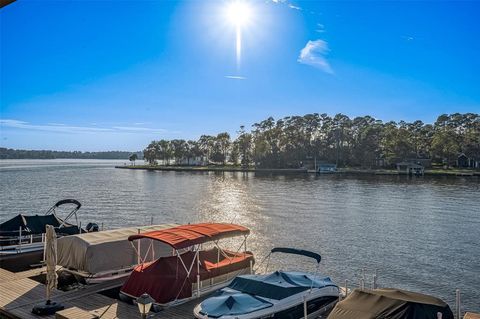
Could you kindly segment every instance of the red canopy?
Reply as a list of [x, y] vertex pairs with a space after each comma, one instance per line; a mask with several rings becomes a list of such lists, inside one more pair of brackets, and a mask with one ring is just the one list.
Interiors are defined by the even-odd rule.
[[176, 249], [180, 249], [207, 242], [229, 237], [233, 237], [241, 235], [248, 235], [251, 231], [247, 228], [236, 224], [218, 223], [202, 223], [198, 224], [193, 224], [183, 225], [171, 228], [156, 231], [152, 231], [136, 235], [129, 236], [128, 240], [131, 241], [144, 238], [157, 240], [165, 243]]

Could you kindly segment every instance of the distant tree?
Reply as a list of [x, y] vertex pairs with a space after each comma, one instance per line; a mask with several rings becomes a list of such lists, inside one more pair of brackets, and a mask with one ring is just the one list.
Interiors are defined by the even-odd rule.
[[133, 163], [133, 165], [135, 165], [135, 161], [136, 161], [138, 157], [136, 153], [134, 153], [129, 156], [129, 161]]
[[219, 133], [216, 138], [215, 142], [218, 146], [219, 152], [220, 150], [222, 160], [224, 165], [226, 165], [226, 162], [230, 145], [231, 145], [230, 136], [227, 132], [223, 132], [225, 133]]
[[208, 135], [203, 135], [198, 139], [199, 148], [201, 151], [203, 156], [205, 156], [207, 164], [210, 160], [211, 154], [212, 153], [215, 142], [215, 137]]
[[[234, 165], [240, 162], [243, 167], [247, 167], [253, 163], [257, 166], [271, 168], [291, 167], [314, 155], [318, 160], [336, 163], [341, 166], [369, 167], [381, 162], [392, 167], [396, 162], [412, 158], [430, 158], [451, 165], [461, 152], [474, 159], [480, 159], [480, 115], [472, 113], [461, 114], [457, 113], [440, 115], [434, 124], [426, 124], [421, 121], [405, 122], [383, 122], [370, 116], [360, 116], [352, 119], [342, 114], [337, 114], [333, 117], [326, 114], [313, 113], [300, 116], [289, 116], [276, 120], [270, 117], [258, 123], [254, 123], [249, 133], [241, 126], [236, 139], [232, 142], [228, 133], [221, 133], [215, 136], [202, 135], [198, 141], [170, 140], [152, 141], [144, 151], [145, 160], [153, 164], [157, 158], [168, 164], [171, 158], [175, 158], [177, 162], [186, 157], [188, 165], [192, 157], [203, 157], [207, 163], [211, 161], [226, 163], [228, 158]], [[19, 151], [13, 153], [7, 149], [0, 148], [0, 158], [26, 158], [34, 151]], [[37, 156], [69, 156], [59, 152], [43, 151]], [[102, 156], [99, 154], [76, 152], [74, 156]]]
[[237, 133], [238, 133], [238, 136], [236, 140], [236, 144], [238, 145], [238, 151], [242, 167], [246, 168], [251, 164], [252, 154], [252, 136], [251, 134], [246, 132], [244, 126], [242, 125]]

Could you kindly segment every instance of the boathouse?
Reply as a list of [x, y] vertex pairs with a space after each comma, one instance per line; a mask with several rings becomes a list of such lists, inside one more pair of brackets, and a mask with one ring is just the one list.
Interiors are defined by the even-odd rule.
[[396, 164], [397, 170], [399, 174], [417, 175], [424, 175], [424, 167], [421, 165], [415, 163], [409, 162], [401, 162]]
[[318, 167], [317, 172], [320, 173], [329, 173], [336, 172], [337, 168], [336, 164], [325, 163], [321, 163], [317, 165], [319, 166]]

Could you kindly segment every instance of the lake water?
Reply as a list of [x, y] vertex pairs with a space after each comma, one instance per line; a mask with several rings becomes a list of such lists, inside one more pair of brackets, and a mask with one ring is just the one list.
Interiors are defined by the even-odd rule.
[[[0, 222], [20, 213], [43, 212], [62, 198], [75, 198], [83, 204], [80, 213], [82, 224], [93, 221], [111, 228], [149, 224], [152, 216], [155, 223], [213, 221], [232, 222], [244, 225], [251, 229], [248, 246], [257, 256], [257, 262], [274, 246], [290, 246], [320, 252], [323, 257], [320, 270], [342, 285], [347, 278], [351, 284], [358, 284], [365, 267], [367, 286], [371, 283], [373, 270], [378, 269], [379, 286], [403, 288], [435, 295], [445, 300], [454, 308], [455, 289], [462, 289], [463, 310], [480, 311], [480, 183], [478, 178], [410, 178], [401, 176], [372, 176], [348, 177], [335, 175], [313, 176], [259, 176], [241, 173], [198, 173], [138, 171], [114, 169], [113, 165], [122, 165], [126, 161], [78, 160], [2, 160], [0, 164]], [[313, 262], [307, 259], [279, 255], [272, 258], [270, 267], [313, 269]]]

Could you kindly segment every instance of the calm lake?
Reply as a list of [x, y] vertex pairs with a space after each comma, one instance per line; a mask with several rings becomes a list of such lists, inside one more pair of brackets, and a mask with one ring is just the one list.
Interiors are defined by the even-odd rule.
[[[193, 173], [136, 171], [113, 169], [113, 165], [122, 165], [126, 161], [86, 160], [2, 160], [0, 164], [0, 222], [20, 213], [43, 213], [59, 199], [74, 198], [84, 204], [79, 213], [83, 224], [93, 221], [111, 228], [149, 224], [153, 215], [154, 223], [211, 221], [232, 222], [248, 226], [252, 231], [248, 245], [260, 261], [273, 246], [289, 246], [316, 251], [322, 254], [321, 271], [343, 285], [346, 278], [350, 286], [357, 285], [362, 275], [362, 269], [366, 268], [366, 285], [370, 286], [374, 270], [378, 269], [378, 284], [383, 286], [403, 288], [435, 295], [445, 300], [454, 308], [455, 289], [462, 289], [463, 310], [480, 311], [480, 179], [472, 178], [373, 176], [348, 177], [335, 175], [313, 176], [258, 176], [241, 173]], [[301, 258], [279, 255], [272, 258], [270, 266], [287, 269], [297, 265], [306, 270], [314, 269], [313, 261]]]

